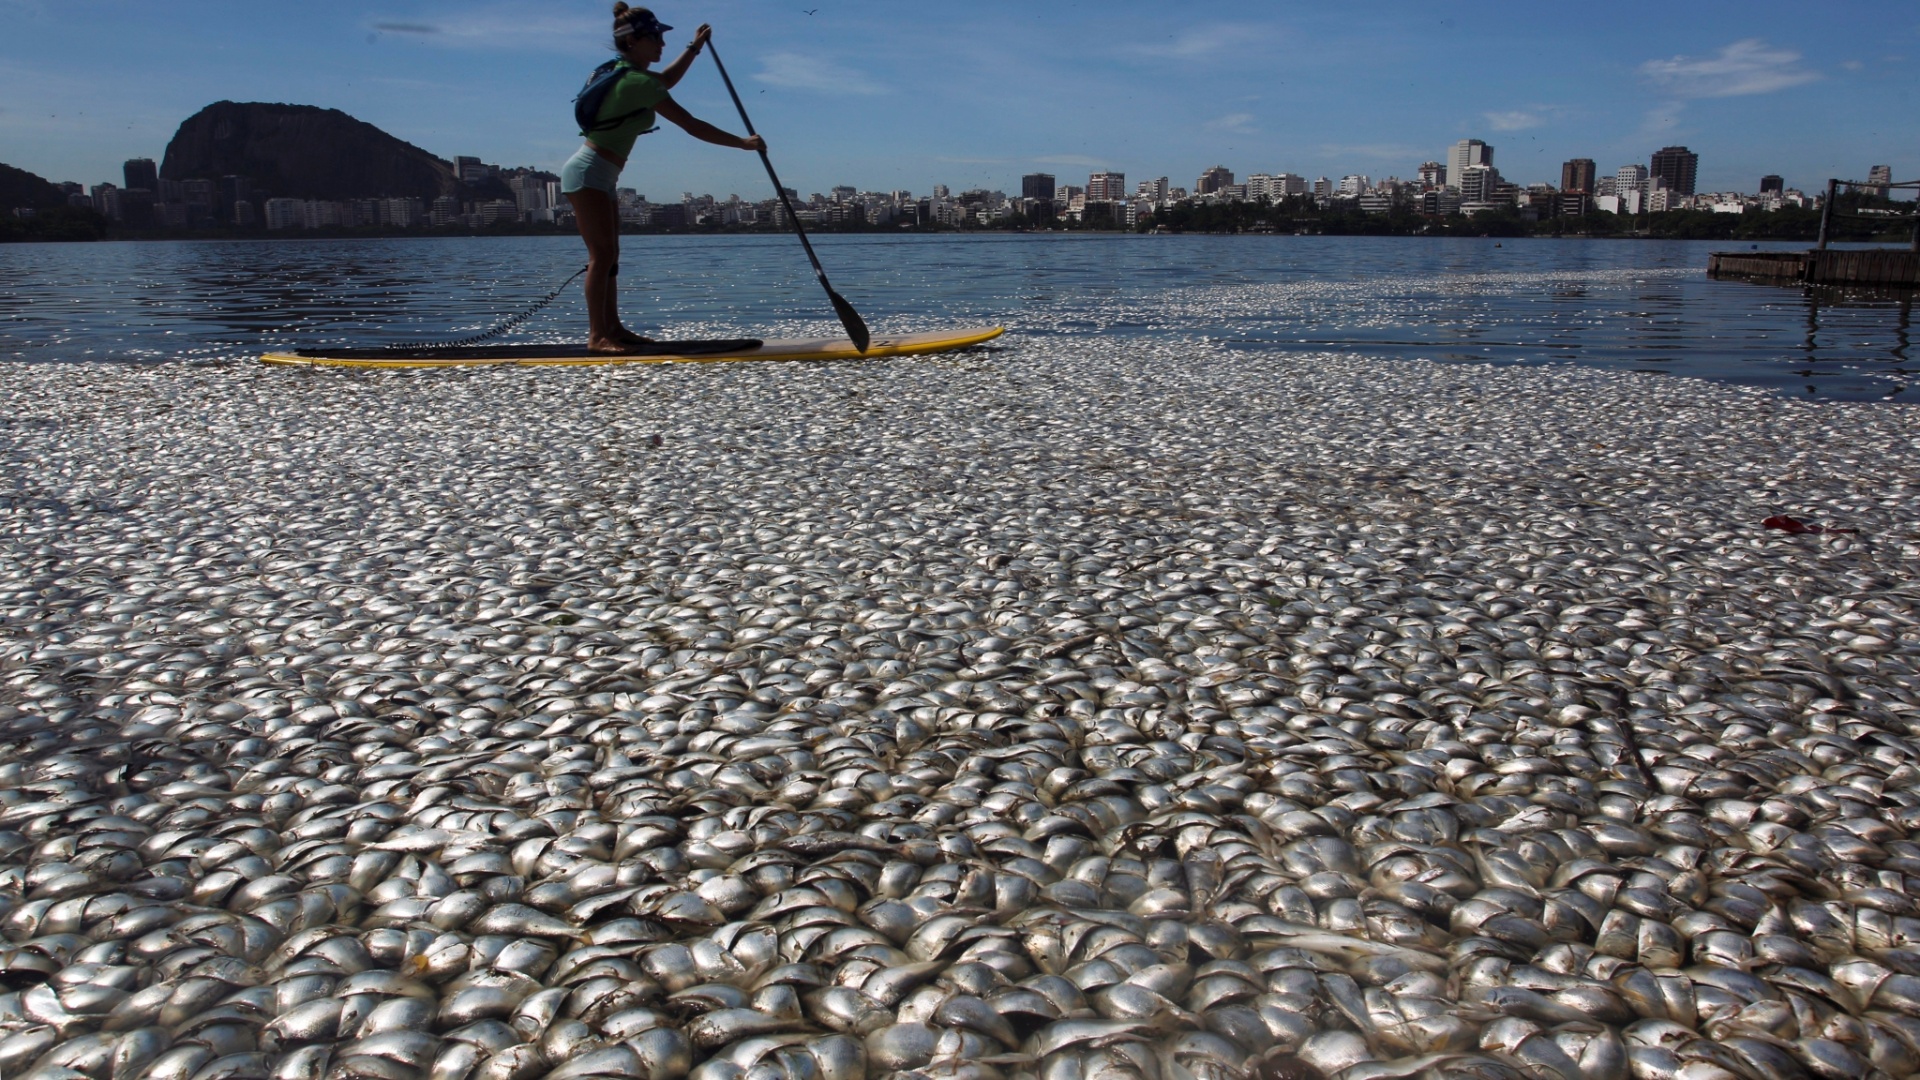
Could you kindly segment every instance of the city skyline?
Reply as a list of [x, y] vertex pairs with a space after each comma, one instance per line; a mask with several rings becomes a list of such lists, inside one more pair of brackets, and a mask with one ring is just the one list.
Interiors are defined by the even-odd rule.
[[[1920, 112], [1913, 107], [1920, 19], [1894, 20], [1870, 43], [1783, 5], [1757, 4], [1735, 29], [1710, 14], [1679, 10], [1623, 28], [1561, 15], [1527, 20], [1414, 6], [1171, 22], [1162, 10], [1123, 0], [1092, 20], [1072, 6], [1034, 10], [991, 1], [964, 14], [914, 13], [863, 2], [806, 10], [727, 0], [693, 7], [657, 4], [676, 50], [700, 20], [709, 21], [786, 178], [804, 190], [850, 182], [877, 190], [945, 185], [1019, 190], [1019, 177], [1037, 171], [1188, 177], [1222, 161], [1237, 171], [1410, 177], [1464, 137], [1501, 145], [1500, 173], [1517, 184], [1558, 183], [1562, 161], [1592, 157], [1603, 175], [1664, 145], [1685, 144], [1701, 155], [1700, 190], [1751, 190], [1763, 174], [1807, 190], [1888, 162], [1896, 179], [1920, 175]], [[604, 54], [602, 3], [560, 0], [534, 17], [518, 6], [423, 1], [262, 10], [203, 0], [161, 10], [128, 6], [102, 35], [99, 15], [35, 0], [1, 0], [13, 31], [0, 56], [0, 160], [60, 182], [116, 180], [127, 157], [159, 158], [179, 121], [214, 99], [284, 101], [338, 108], [444, 158], [470, 153], [494, 162], [553, 170], [578, 141], [565, 116], [583, 71]], [[625, 180], [644, 190], [761, 193], [757, 161], [668, 133], [648, 141]], [[695, 113], [729, 128], [739, 121], [705, 60], [675, 93]], [[1840, 13], [1880, 19], [1894, 7], [1843, 2]]]
[[[1576, 215], [1595, 209], [1628, 214], [1702, 208], [1731, 213], [1819, 203], [1772, 173], [1760, 178], [1756, 190], [1697, 191], [1698, 153], [1671, 144], [1653, 152], [1646, 167], [1633, 162], [1600, 176], [1592, 159], [1570, 159], [1561, 165], [1560, 183], [1515, 184], [1495, 167], [1496, 146], [1480, 139], [1461, 139], [1448, 149], [1444, 161], [1424, 161], [1411, 178], [1345, 174], [1339, 180], [1282, 172], [1245, 175], [1217, 163], [1200, 174], [1187, 189], [1164, 175], [1128, 185], [1124, 172], [1092, 172], [1083, 188], [1050, 173], [1023, 174], [1017, 195], [978, 187], [965, 193], [984, 196], [982, 223], [1018, 212], [1049, 218], [1064, 212], [1075, 221], [1084, 206], [1124, 203], [1128, 225], [1138, 216], [1190, 201], [1278, 201], [1293, 196], [1312, 196], [1324, 207], [1333, 199], [1356, 199], [1367, 213], [1386, 213], [1397, 203], [1417, 203], [1421, 213], [1439, 216], [1518, 207], [1537, 217]], [[264, 227], [273, 229], [344, 225], [485, 225], [506, 217], [539, 224], [569, 214], [556, 176], [527, 166], [506, 166], [463, 154], [450, 163], [459, 180], [505, 183], [506, 196], [412, 198], [389, 192], [337, 200], [292, 197], [240, 175], [161, 179], [151, 158], [128, 159], [122, 163], [124, 185], [64, 183], [69, 200], [136, 228]], [[755, 215], [738, 218], [737, 207], [759, 205], [770, 214], [775, 201], [687, 192], [679, 199], [653, 200], [630, 186], [618, 189], [623, 219], [649, 224], [650, 206], [673, 210], [675, 224], [691, 223], [696, 204], [728, 206], [724, 223], [753, 222]], [[896, 207], [912, 201], [910, 188], [883, 192], [839, 183], [829, 197], [817, 192], [805, 200], [791, 188], [788, 197], [818, 211], [857, 203], [868, 224], [894, 221]], [[919, 223], [955, 224], [945, 205], [950, 186], [936, 183]], [[1867, 170], [1868, 180], [1845, 185], [1886, 198], [1892, 167], [1876, 164]], [[803, 214], [804, 220], [842, 220]]]
[[[1124, 173], [1091, 173], [1084, 188], [1044, 173], [1023, 175], [1019, 195], [977, 188], [953, 197], [947, 185], [935, 185], [929, 197], [914, 197], [908, 189], [877, 192], [843, 184], [803, 200], [797, 191], [786, 191], [804, 222], [862, 226], [1026, 227], [1059, 219], [1100, 227], [1147, 225], [1160, 215], [1203, 203], [1257, 203], [1274, 206], [1305, 196], [1320, 210], [1356, 209], [1369, 216], [1410, 212], [1430, 219], [1508, 211], [1531, 223], [1603, 212], [1633, 216], [1687, 209], [1729, 214], [1819, 206], [1821, 199], [1784, 187], [1778, 174], [1760, 178], [1758, 193], [1695, 192], [1699, 156], [1683, 145], [1655, 150], [1647, 167], [1632, 163], [1599, 177], [1590, 158], [1563, 162], [1560, 184], [1516, 185], [1494, 167], [1496, 146], [1469, 138], [1450, 147], [1447, 163], [1424, 161], [1415, 181], [1350, 174], [1340, 178], [1258, 173], [1241, 178], [1221, 164], [1206, 169], [1187, 190], [1165, 176], [1139, 180], [1130, 190]], [[134, 230], [376, 228], [486, 228], [500, 224], [565, 226], [571, 218], [557, 177], [536, 170], [499, 166], [461, 155], [452, 168], [460, 180], [493, 187], [493, 194], [473, 198], [382, 195], [329, 200], [277, 195], [241, 175], [194, 179], [161, 179], [149, 158], [123, 162], [124, 189], [105, 182], [84, 193], [76, 182], [64, 185], [70, 200]], [[775, 199], [743, 200], [736, 192], [723, 200], [710, 193], [654, 201], [630, 187], [616, 191], [623, 223], [656, 227], [784, 225], [790, 207]], [[1870, 167], [1869, 182], [1848, 187], [1883, 199], [1889, 195], [1890, 166]]]

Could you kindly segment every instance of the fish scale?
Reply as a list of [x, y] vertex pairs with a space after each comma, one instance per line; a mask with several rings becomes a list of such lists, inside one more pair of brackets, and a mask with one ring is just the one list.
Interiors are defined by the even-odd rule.
[[[39, 493], [0, 514], [0, 1075], [70, 1078], [869, 1080], [896, 1074], [974, 1080], [1281, 1080], [1286, 1077], [1920, 1075], [1919, 682], [1910, 407], [1865, 411], [1595, 372], [1494, 370], [1023, 337], [995, 356], [784, 370], [776, 366], [368, 374], [332, 385], [246, 365], [153, 369], [88, 364], [22, 370], [3, 391], [12, 414], [61, 418], [0, 448]], [[1863, 530], [1803, 538], [1765, 532], [1753, 483], [1795, 470], [1801, 509]], [[1466, 392], [1497, 439], [1460, 439]], [[1779, 435], [1845, 415], [1846, 441]], [[1871, 488], [1846, 479], [1865, 452], [1878, 464]], [[213, 399], [220, 414], [183, 426], [180, 409]]]

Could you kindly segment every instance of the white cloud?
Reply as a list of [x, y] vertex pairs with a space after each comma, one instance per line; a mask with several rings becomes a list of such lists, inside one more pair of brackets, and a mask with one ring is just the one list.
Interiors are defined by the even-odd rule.
[[1209, 130], [1245, 134], [1254, 134], [1253, 122], [1255, 118], [1252, 113], [1236, 112], [1207, 121], [1203, 126]]
[[1859, 60], [1850, 60], [1842, 62], [1841, 67], [1846, 70], [1851, 71], [1859, 71], [1863, 69], [1865, 65]]
[[1800, 66], [1801, 54], [1787, 49], [1772, 48], [1759, 39], [1745, 39], [1726, 46], [1713, 56], [1701, 58], [1678, 56], [1663, 60], [1650, 60], [1641, 65], [1641, 73], [1666, 92], [1682, 98], [1706, 98], [1740, 96], [1767, 93], [1814, 81], [1821, 77], [1818, 73]]
[[1189, 29], [1162, 42], [1130, 46], [1122, 51], [1132, 55], [1156, 59], [1184, 61], [1204, 59], [1229, 49], [1267, 40], [1275, 36], [1269, 28], [1244, 24], [1208, 24]]
[[547, 15], [530, 20], [523, 9], [505, 5], [462, 9], [456, 18], [399, 18], [377, 17], [363, 24], [373, 42], [383, 37], [450, 48], [578, 53], [610, 41], [610, 20], [577, 16]]
[[774, 53], [763, 58], [764, 70], [753, 76], [757, 80], [777, 87], [837, 95], [878, 95], [886, 93], [886, 89], [857, 71], [814, 56], [798, 53]]
[[1492, 111], [1482, 114], [1493, 131], [1505, 132], [1518, 131], [1541, 126], [1547, 122], [1545, 117], [1537, 112], [1522, 110], [1511, 110], [1507, 111]]

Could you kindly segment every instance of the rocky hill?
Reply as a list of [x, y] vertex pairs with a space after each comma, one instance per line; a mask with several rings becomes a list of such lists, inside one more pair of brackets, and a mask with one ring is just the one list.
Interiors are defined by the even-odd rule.
[[429, 199], [461, 190], [450, 163], [338, 110], [299, 105], [220, 101], [184, 121], [168, 145], [159, 172], [164, 179], [179, 180], [240, 175], [250, 177], [256, 189], [273, 196], [319, 199], [344, 199], [383, 196], [416, 196]]
[[0, 215], [16, 207], [47, 209], [63, 205], [66, 201], [64, 194], [56, 185], [32, 173], [0, 163]]

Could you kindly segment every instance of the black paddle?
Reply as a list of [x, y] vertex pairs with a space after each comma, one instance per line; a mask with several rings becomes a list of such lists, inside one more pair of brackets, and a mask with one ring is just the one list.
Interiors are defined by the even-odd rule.
[[[864, 353], [869, 345], [870, 333], [864, 321], [847, 300], [832, 288], [785, 190], [782, 186], [766, 151], [762, 149], [759, 154], [779, 198], [801, 242], [821, 284], [857, 351]], [[714, 61], [750, 135], [758, 135], [710, 39], [706, 47]]]

